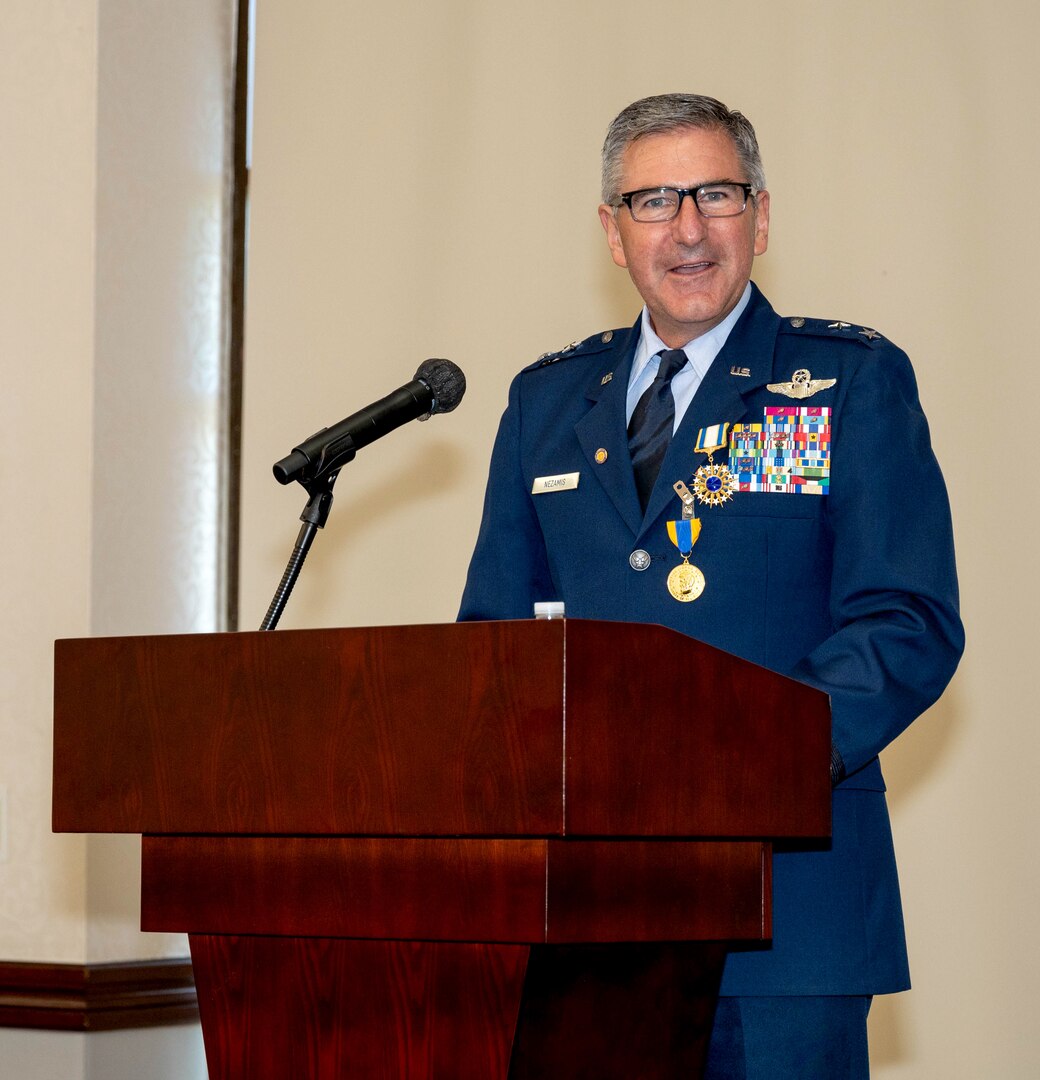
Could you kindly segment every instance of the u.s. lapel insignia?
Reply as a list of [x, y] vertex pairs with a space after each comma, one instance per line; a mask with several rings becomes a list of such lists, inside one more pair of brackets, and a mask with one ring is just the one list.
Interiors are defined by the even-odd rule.
[[823, 390], [833, 387], [836, 383], [836, 379], [813, 379], [810, 372], [806, 369], [800, 369], [794, 372], [790, 382], [773, 384], [767, 384], [767, 390], [773, 393], [777, 393], [793, 399], [806, 399]]
[[613, 372], [609, 372], [601, 378], [601, 385], [605, 385], [611, 381], [613, 377]]
[[730, 373], [731, 376], [750, 377], [751, 373], [749, 367], [740, 366], [731, 366]]

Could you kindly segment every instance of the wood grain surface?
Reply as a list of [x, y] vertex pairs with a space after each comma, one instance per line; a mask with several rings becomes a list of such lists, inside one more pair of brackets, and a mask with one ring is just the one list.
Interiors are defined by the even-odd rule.
[[313, 835], [797, 837], [829, 833], [829, 715], [826, 695], [661, 627], [568, 620], [522, 622], [60, 641], [56, 643], [54, 821], [56, 831]]
[[193, 936], [190, 940], [197, 981], [209, 1072], [212, 1080], [285, 1080], [289, 1077], [313, 1080], [505, 1080], [517, 1018], [528, 952], [525, 947], [274, 938]]
[[62, 641], [55, 646], [54, 826], [57, 831], [141, 832], [143, 839], [142, 916], [144, 929], [189, 931], [210, 1074], [221, 1080], [294, 1076], [473, 1080], [631, 1080], [698, 1075], [727, 941], [761, 941], [770, 935], [771, 839], [829, 834], [829, 708], [824, 695], [659, 626], [532, 620], [524, 622]]
[[535, 947], [271, 938], [192, 936], [191, 945], [196, 974], [211, 1080], [282, 1080], [286, 1077], [332, 1080], [693, 1080], [700, 1075], [725, 951], [722, 945], [598, 946]]
[[622, 942], [732, 939], [761, 940], [771, 935], [769, 847], [753, 842], [589, 841], [244, 837], [145, 837], [143, 842], [142, 925], [145, 930], [215, 934], [257, 934], [505, 943]]

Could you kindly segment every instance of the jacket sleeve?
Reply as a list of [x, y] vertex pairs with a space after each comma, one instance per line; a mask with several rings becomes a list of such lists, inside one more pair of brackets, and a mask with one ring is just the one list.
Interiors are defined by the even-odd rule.
[[951, 518], [945, 485], [933, 452], [912, 369], [906, 355], [891, 345], [880, 343], [853, 372], [832, 438], [831, 484], [826, 507], [827, 523], [833, 534], [833, 560], [829, 605], [835, 632], [800, 661], [793, 675], [827, 692], [831, 698], [836, 782], [862, 768], [940, 696], [954, 672], [965, 643], [959, 613]]
[[531, 618], [535, 602], [559, 599], [551, 578], [544, 540], [529, 488], [521, 467], [522, 410], [521, 405], [522, 372], [514, 380], [510, 388], [508, 404], [501, 421], [493, 450], [481, 524], [462, 599], [458, 620], [477, 620]]

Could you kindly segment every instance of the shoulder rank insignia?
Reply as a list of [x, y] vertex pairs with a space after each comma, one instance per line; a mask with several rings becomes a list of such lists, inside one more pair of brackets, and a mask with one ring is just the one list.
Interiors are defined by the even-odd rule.
[[558, 350], [542, 353], [531, 367], [544, 367], [576, 355], [587, 355], [593, 352], [602, 351], [602, 347], [608, 345], [613, 339], [617, 331], [609, 330], [592, 336], [582, 340], [575, 340]]
[[833, 387], [836, 383], [837, 379], [812, 379], [810, 371], [806, 369], [799, 369], [793, 373], [791, 381], [785, 383], [767, 384], [767, 390], [795, 399], [806, 399], [820, 391]]

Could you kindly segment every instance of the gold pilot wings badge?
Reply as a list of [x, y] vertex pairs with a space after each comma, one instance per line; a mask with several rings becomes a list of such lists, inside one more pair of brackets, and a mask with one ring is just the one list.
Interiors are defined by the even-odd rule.
[[837, 379], [813, 379], [809, 370], [805, 369], [799, 369], [794, 372], [790, 382], [771, 384], [767, 384], [767, 390], [773, 393], [777, 393], [793, 399], [806, 399], [823, 390], [833, 387], [836, 383]]

